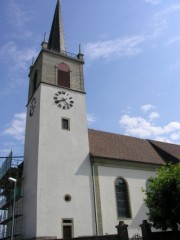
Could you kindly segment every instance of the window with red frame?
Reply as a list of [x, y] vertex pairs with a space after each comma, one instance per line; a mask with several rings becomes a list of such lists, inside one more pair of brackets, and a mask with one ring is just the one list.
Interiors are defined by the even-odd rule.
[[68, 65], [64, 63], [60, 63], [58, 66], [58, 75], [57, 84], [64, 87], [70, 88], [70, 69]]

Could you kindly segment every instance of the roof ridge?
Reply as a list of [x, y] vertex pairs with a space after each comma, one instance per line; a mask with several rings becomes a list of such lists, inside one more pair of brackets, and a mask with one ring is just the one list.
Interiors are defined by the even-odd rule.
[[150, 142], [160, 143], [161, 145], [161, 143], [164, 144], [178, 146], [180, 146], [180, 144], [177, 144], [168, 142], [164, 142], [150, 139], [146, 139]]
[[109, 134], [117, 136], [125, 137], [133, 139], [137, 139], [143, 141], [147, 141], [147, 139], [142, 138], [133, 136], [129, 136], [129, 135], [122, 134], [111, 132], [100, 130], [99, 130], [88, 128], [88, 131], [93, 131], [102, 133], [107, 134]]
[[[156, 149], [158, 149], [166, 154], [170, 156], [174, 159], [175, 159], [175, 162], [180, 162], [180, 158], [179, 160], [178, 156], [173, 155], [173, 154], [166, 149], [164, 149], [164, 148], [160, 146], [155, 144], [157, 142], [157, 143], [171, 145], [176, 146], [180, 146], [180, 145], [172, 144], [164, 142], [150, 140], [148, 140], [151, 145], [153, 146], [156, 151], [158, 150]], [[157, 153], [161, 155], [159, 152]]]
[[126, 137], [134, 139], [142, 140], [147, 141], [151, 143], [151, 142], [155, 142], [156, 144], [156, 142], [162, 144], [160, 143], [164, 144], [176, 146], [180, 146], [180, 144], [171, 143], [158, 141], [156, 140], [142, 138], [133, 136], [129, 136], [129, 135], [122, 134], [111, 132], [100, 130], [89, 128], [88, 127], [88, 131], [92, 131], [99, 132], [107, 134], [110, 134], [118, 136]]

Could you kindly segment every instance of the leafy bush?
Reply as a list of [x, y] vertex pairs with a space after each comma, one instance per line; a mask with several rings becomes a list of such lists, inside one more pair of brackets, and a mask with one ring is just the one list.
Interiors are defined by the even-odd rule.
[[151, 177], [148, 181], [148, 186], [146, 190], [144, 190], [146, 196], [144, 201], [149, 210], [148, 217], [153, 226], [158, 229], [167, 230], [167, 228], [171, 228], [173, 230], [177, 230], [177, 224], [180, 224], [180, 165], [175, 165], [169, 164], [162, 167], [157, 171], [157, 177]]

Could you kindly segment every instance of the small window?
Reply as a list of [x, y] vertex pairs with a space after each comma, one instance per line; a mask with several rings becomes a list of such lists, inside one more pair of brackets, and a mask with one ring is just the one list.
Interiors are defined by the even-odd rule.
[[63, 233], [62, 234], [63, 238], [72, 238], [73, 236], [73, 219], [62, 219], [62, 229]]
[[58, 73], [57, 84], [64, 87], [70, 88], [70, 70], [68, 65], [64, 63], [60, 63], [58, 66]]
[[127, 184], [124, 179], [120, 178], [117, 178], [115, 182], [116, 198], [117, 208], [118, 218], [130, 218], [131, 216], [130, 211], [129, 200], [128, 193]]
[[70, 119], [64, 118], [62, 118], [62, 124], [61, 122], [62, 126], [62, 129], [69, 130], [70, 130]]
[[63, 224], [72, 224], [72, 219], [63, 219]]
[[71, 200], [71, 196], [68, 194], [67, 193], [64, 197], [64, 199], [66, 202], [70, 202]]

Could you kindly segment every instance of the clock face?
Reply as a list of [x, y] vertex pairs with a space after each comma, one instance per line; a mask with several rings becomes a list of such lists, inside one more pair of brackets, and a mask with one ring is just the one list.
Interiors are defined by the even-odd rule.
[[54, 103], [60, 108], [64, 110], [72, 108], [74, 103], [73, 99], [68, 92], [62, 91], [57, 91], [59, 92], [55, 93], [54, 97], [53, 100], [54, 98]]
[[30, 117], [32, 117], [34, 113], [36, 105], [36, 99], [34, 96], [31, 101], [30, 106], [29, 113]]

